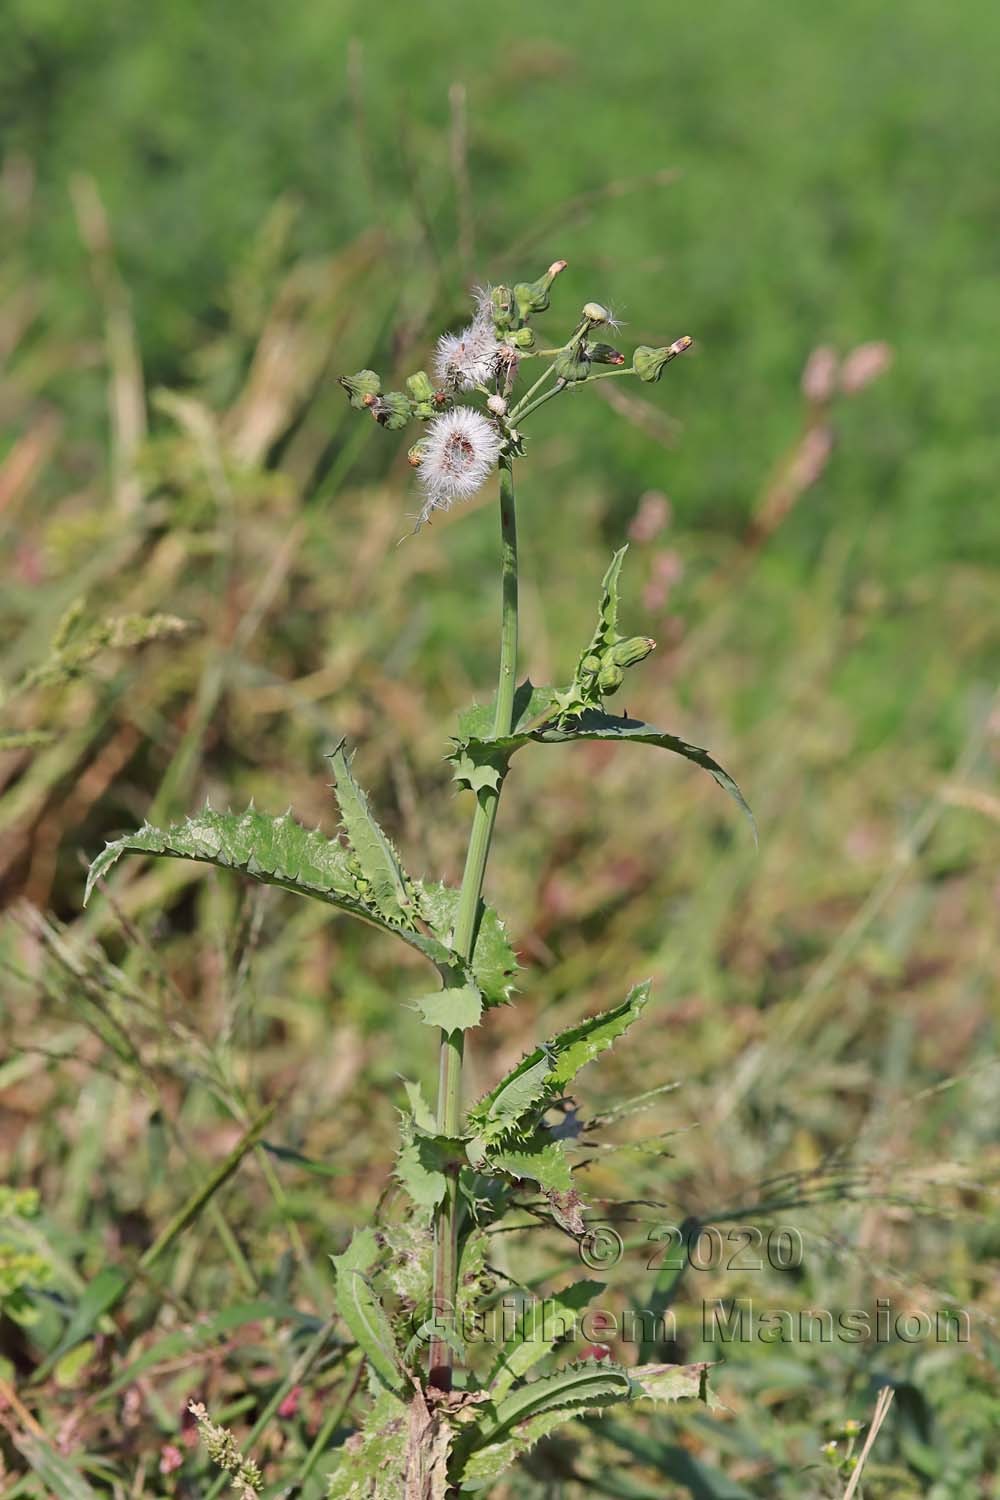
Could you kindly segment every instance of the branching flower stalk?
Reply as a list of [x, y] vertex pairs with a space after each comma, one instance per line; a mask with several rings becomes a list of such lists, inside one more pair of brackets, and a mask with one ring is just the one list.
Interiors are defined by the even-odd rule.
[[[526, 450], [524, 424], [553, 399], [597, 379], [628, 374], [651, 384], [692, 343], [688, 336], [626, 356], [594, 335], [618, 325], [605, 305], [589, 301], [565, 343], [537, 349], [532, 320], [549, 308], [551, 286], [566, 264], [558, 260], [535, 282], [479, 289], [471, 323], [438, 341], [433, 379], [422, 369], [405, 380], [405, 389], [383, 391], [380, 375], [367, 369], [341, 379], [352, 405], [391, 432], [422, 421], [425, 431], [408, 452], [424, 495], [414, 530], [477, 491], [492, 474], [499, 483], [501, 616], [498, 684], [494, 701], [461, 713], [449, 756], [456, 782], [476, 798], [460, 889], [412, 878], [370, 809], [342, 743], [330, 755], [342, 823], [339, 839], [308, 831], [287, 814], [201, 812], [165, 830], [148, 825], [108, 845], [92, 865], [87, 895], [125, 851], [205, 861], [319, 900], [395, 936], [430, 960], [441, 987], [413, 1001], [423, 1021], [439, 1033], [439, 1082], [436, 1112], [410, 1082], [395, 1175], [411, 1205], [402, 1222], [365, 1226], [334, 1259], [336, 1307], [367, 1365], [372, 1404], [356, 1435], [337, 1451], [328, 1500], [434, 1500], [465, 1488], [481, 1491], [558, 1423], [617, 1402], [690, 1398], [711, 1402], [702, 1365], [643, 1365], [629, 1370], [609, 1362], [557, 1363], [556, 1341], [524, 1330], [496, 1351], [489, 1370], [477, 1369], [461, 1320], [486, 1262], [487, 1229], [520, 1204], [526, 1189], [562, 1232], [579, 1239], [586, 1227], [571, 1154], [581, 1146], [565, 1126], [556, 1134], [545, 1117], [565, 1100], [574, 1076], [636, 1022], [649, 998], [649, 983], [634, 985], [618, 1005], [583, 1020], [537, 1046], [483, 1098], [464, 1110], [462, 1084], [465, 1032], [511, 998], [518, 963], [501, 920], [482, 895], [502, 786], [515, 753], [529, 745], [560, 745], [586, 740], [655, 745], [702, 767], [749, 813], [736, 783], [706, 751], [643, 721], [607, 711], [606, 702], [655, 645], [647, 636], [623, 637], [618, 628], [620, 574], [626, 549], [617, 550], [602, 580], [595, 627], [564, 688], [518, 685], [518, 564], [514, 469]], [[563, 1311], [581, 1311], [600, 1283], [584, 1279], [557, 1293]], [[516, 398], [522, 363], [544, 360], [539, 376]], [[204, 1428], [217, 1460], [233, 1472], [219, 1435]], [[252, 1489], [257, 1471], [249, 1468], [236, 1479]], [[543, 1361], [546, 1373], [526, 1378]]]

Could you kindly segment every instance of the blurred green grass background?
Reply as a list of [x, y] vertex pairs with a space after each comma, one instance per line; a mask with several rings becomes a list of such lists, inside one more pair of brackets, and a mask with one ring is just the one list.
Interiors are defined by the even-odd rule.
[[[0, 729], [52, 731], [50, 745], [0, 754], [5, 1045], [11, 1179], [42, 1193], [31, 1234], [49, 1270], [34, 1325], [3, 1324], [8, 1374], [28, 1380], [99, 1268], [146, 1246], [265, 1098], [283, 1098], [279, 1123], [220, 1199], [226, 1223], [200, 1219], [156, 1288], [137, 1283], [76, 1372], [35, 1388], [47, 1429], [76, 1420], [69, 1448], [102, 1484], [132, 1482], [175, 1439], [191, 1393], [252, 1426], [322, 1306], [323, 1257], [373, 1212], [390, 1169], [401, 1071], [433, 1079], [429, 1038], [404, 1005], [421, 973], [338, 922], [185, 867], [122, 867], [106, 900], [81, 917], [82, 857], [142, 818], [249, 800], [332, 826], [323, 753], [342, 732], [412, 868], [456, 877], [468, 811], [440, 761], [455, 709], [489, 688], [495, 648], [495, 522], [488, 496], [397, 547], [416, 505], [401, 443], [348, 412], [335, 376], [365, 365], [407, 374], [482, 280], [536, 275], [557, 255], [569, 260], [546, 325], [558, 334], [590, 296], [621, 311], [632, 344], [694, 334], [698, 347], [656, 387], [612, 404], [585, 390], [540, 412], [522, 482], [525, 667], [540, 682], [571, 668], [610, 552], [629, 534], [626, 622], [660, 641], [628, 707], [718, 753], [754, 803], [763, 836], [756, 856], [715, 787], [650, 752], [539, 754], [510, 778], [490, 886], [526, 962], [519, 1010], [494, 1017], [470, 1059], [470, 1087], [485, 1086], [534, 1039], [653, 973], [659, 1008], [617, 1067], [584, 1083], [588, 1106], [676, 1079], [654, 1118], [672, 1153], [591, 1171], [596, 1196], [657, 1199], [676, 1217], [795, 1224], [806, 1237], [805, 1271], [749, 1290], [768, 1304], [971, 1309], [972, 1345], [705, 1347], [695, 1316], [702, 1297], [746, 1293], [738, 1278], [689, 1276], [676, 1294], [684, 1358], [726, 1356], [718, 1383], [731, 1419], [650, 1418], [632, 1452], [606, 1427], [544, 1457], [512, 1494], [840, 1494], [819, 1447], [889, 1379], [898, 1395], [864, 1487], [873, 1496], [996, 1494], [996, 1001], [998, 434], [995, 410], [1000, 210], [996, 7], [754, 1], [729, 6], [508, 4], [503, 11], [252, 3], [82, 9], [63, 0], [8, 0], [0, 75], [2, 178], [0, 461], [5, 686], [45, 658], [60, 616], [81, 595], [88, 620], [162, 610], [197, 627], [181, 639], [98, 654], [81, 678], [10, 697]], [[273, 1310], [218, 1359], [155, 1371], [129, 1425], [109, 1383], [168, 1332], [235, 1298], [233, 1268]], [[816, 410], [800, 389], [810, 354], [878, 342], [893, 353], [879, 379]], [[345, 1376], [331, 1356], [296, 1418], [271, 1422], [260, 1449], [275, 1466], [309, 1444]], [[641, 1252], [615, 1270], [616, 1295], [645, 1303], [651, 1280]]]

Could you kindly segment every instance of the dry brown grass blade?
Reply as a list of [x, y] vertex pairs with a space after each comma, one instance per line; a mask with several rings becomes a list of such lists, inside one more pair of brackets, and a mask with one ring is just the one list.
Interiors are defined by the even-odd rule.
[[29, 429], [16, 441], [0, 467], [0, 514], [7, 510], [13, 511], [27, 496], [53, 453], [62, 425], [61, 419], [54, 412], [43, 412]]
[[879, 1393], [866, 1440], [859, 1456], [857, 1466], [852, 1474], [844, 1495], [844, 1500], [852, 1500], [858, 1489], [865, 1464], [890, 1407], [894, 1396], [893, 1387], [885, 1386]]
[[91, 257], [93, 277], [104, 308], [106, 345], [110, 376], [110, 403], [112, 434], [113, 491], [117, 508], [124, 514], [134, 513], [143, 499], [143, 487], [135, 467], [137, 455], [147, 435], [147, 416], [142, 365], [132, 317], [129, 293], [115, 263], [109, 221], [95, 180], [81, 173], [71, 178], [70, 189], [81, 237]]

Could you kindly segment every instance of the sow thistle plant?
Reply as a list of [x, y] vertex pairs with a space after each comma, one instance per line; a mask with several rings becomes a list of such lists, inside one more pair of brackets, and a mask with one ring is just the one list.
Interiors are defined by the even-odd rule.
[[[563, 1113], [558, 1131], [550, 1123], [578, 1072], [630, 1028], [648, 1002], [649, 984], [637, 984], [618, 1005], [537, 1045], [485, 1096], [463, 1109], [462, 1074], [465, 1037], [493, 1008], [511, 1003], [518, 967], [505, 927], [482, 893], [501, 793], [515, 753], [529, 746], [559, 746], [583, 740], [657, 745], [703, 767], [749, 813], [736, 783], [706, 751], [605, 705], [654, 646], [651, 638], [619, 632], [619, 582], [626, 548], [616, 551], [603, 578], [593, 636], [582, 645], [571, 680], [559, 688], [518, 682], [518, 564], [514, 472], [526, 451], [528, 422], [543, 405], [596, 380], [626, 376], [653, 383], [692, 340], [635, 349], [631, 361], [599, 336], [617, 325], [607, 307], [588, 302], [566, 343], [540, 348], [531, 320], [549, 308], [551, 287], [566, 263], [558, 260], [537, 281], [477, 290], [472, 322], [438, 341], [432, 376], [417, 371], [400, 390], [386, 390], [372, 369], [341, 379], [352, 406], [392, 432], [420, 422], [425, 430], [408, 451], [424, 496], [415, 529], [474, 493], [495, 472], [499, 485], [501, 618], [498, 687], [492, 702], [462, 712], [449, 754], [456, 783], [472, 795], [472, 822], [460, 889], [413, 878], [375, 818], [343, 742], [329, 755], [342, 825], [336, 838], [305, 829], [288, 813], [204, 811], [174, 827], [142, 829], [109, 845], [92, 865], [87, 894], [125, 851], [208, 862], [319, 900], [401, 939], [426, 957], [440, 981], [414, 1001], [424, 1022], [439, 1032], [439, 1083], [435, 1112], [411, 1083], [395, 1175], [410, 1207], [396, 1222], [364, 1227], [334, 1259], [336, 1305], [366, 1362], [371, 1406], [362, 1428], [340, 1448], [328, 1491], [332, 1500], [354, 1497], [436, 1497], [485, 1489], [557, 1425], [611, 1404], [644, 1400], [708, 1399], [705, 1366], [648, 1365], [626, 1370], [606, 1359], [558, 1365], [558, 1332], [531, 1316], [491, 1351], [489, 1366], [479, 1371], [470, 1335], [483, 1293], [489, 1231], [530, 1193], [555, 1228], [577, 1239], [584, 1233], [584, 1206], [573, 1173], [574, 1115]], [[587, 1279], [558, 1292], [550, 1302], [563, 1312], [581, 1312], [602, 1286]]]

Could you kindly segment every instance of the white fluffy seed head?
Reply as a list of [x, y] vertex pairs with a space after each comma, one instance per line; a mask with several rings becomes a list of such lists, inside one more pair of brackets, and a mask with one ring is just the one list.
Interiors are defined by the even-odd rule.
[[470, 390], [485, 384], [495, 372], [501, 349], [490, 318], [479, 312], [472, 322], [458, 333], [442, 335], [438, 340], [435, 361], [435, 372], [439, 386], [453, 390]]
[[459, 406], [431, 420], [425, 432], [418, 473], [426, 498], [418, 522], [418, 526], [428, 519], [434, 510], [449, 508], [454, 501], [467, 498], [477, 491], [496, 464], [501, 451], [501, 437], [496, 427], [478, 411], [466, 406]]

